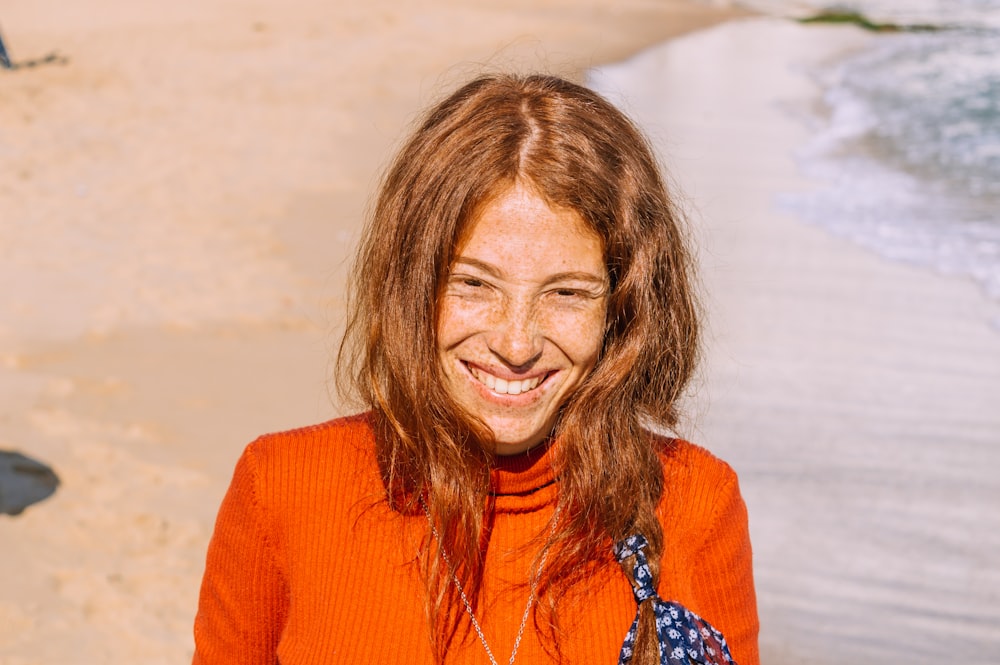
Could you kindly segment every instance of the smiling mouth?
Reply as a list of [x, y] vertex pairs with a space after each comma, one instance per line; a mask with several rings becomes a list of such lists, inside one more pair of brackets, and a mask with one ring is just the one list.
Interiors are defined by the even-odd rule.
[[509, 380], [497, 377], [481, 369], [467, 364], [470, 374], [479, 382], [495, 393], [505, 395], [520, 395], [534, 390], [550, 376], [551, 372], [520, 380]]

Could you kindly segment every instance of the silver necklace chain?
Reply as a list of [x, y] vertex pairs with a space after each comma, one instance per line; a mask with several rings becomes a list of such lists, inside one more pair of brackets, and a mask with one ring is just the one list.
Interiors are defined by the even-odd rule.
[[[456, 573], [450, 558], [445, 550], [441, 539], [432, 519], [428, 507], [421, 496], [420, 503], [427, 517], [432, 535], [442, 546], [440, 550], [442, 558], [451, 572], [453, 582], [459, 594], [472, 625], [479, 638], [492, 665], [498, 665], [481, 627], [474, 613], [472, 606]], [[518, 651], [535, 598], [538, 582], [548, 554], [547, 545], [542, 553], [537, 569], [531, 577], [529, 596], [519, 626], [509, 660], [507, 665], [513, 665]], [[558, 513], [558, 507], [553, 514], [550, 535], [555, 529]]]

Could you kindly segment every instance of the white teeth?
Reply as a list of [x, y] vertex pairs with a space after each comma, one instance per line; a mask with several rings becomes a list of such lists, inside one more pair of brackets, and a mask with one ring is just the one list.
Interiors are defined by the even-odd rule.
[[518, 395], [532, 390], [538, 386], [543, 378], [537, 376], [532, 378], [521, 380], [507, 380], [496, 377], [484, 371], [470, 367], [470, 372], [477, 380], [485, 385], [491, 390], [499, 394]]

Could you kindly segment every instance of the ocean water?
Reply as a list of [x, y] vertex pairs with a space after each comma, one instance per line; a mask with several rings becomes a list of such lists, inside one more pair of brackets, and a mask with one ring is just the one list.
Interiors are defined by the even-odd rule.
[[[1000, 0], [866, 0], [836, 5], [862, 12], [873, 20], [943, 26], [941, 31], [881, 34], [869, 48], [810, 73], [824, 90], [822, 108], [812, 120], [813, 138], [798, 154], [801, 169], [824, 185], [813, 194], [781, 197], [780, 203], [803, 217], [889, 257], [976, 280], [993, 300], [1000, 300]], [[745, 4], [772, 14], [798, 16], [811, 14], [825, 5], [781, 0], [748, 0]]]

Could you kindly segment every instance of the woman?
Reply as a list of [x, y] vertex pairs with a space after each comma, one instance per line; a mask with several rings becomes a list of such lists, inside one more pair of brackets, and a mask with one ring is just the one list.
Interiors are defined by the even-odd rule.
[[487, 76], [470, 82], [432, 109], [388, 170], [357, 259], [349, 323], [340, 356], [341, 369], [369, 410], [365, 414], [260, 439], [249, 446], [239, 462], [212, 539], [195, 627], [197, 663], [472, 663], [525, 662], [608, 663], [727, 662], [730, 653], [742, 665], [757, 665], [757, 623], [745, 510], [732, 469], [692, 444], [654, 434], [646, 425], [673, 426], [678, 399], [695, 365], [697, 326], [686, 245], [651, 151], [636, 128], [608, 102], [586, 88], [552, 77]]

